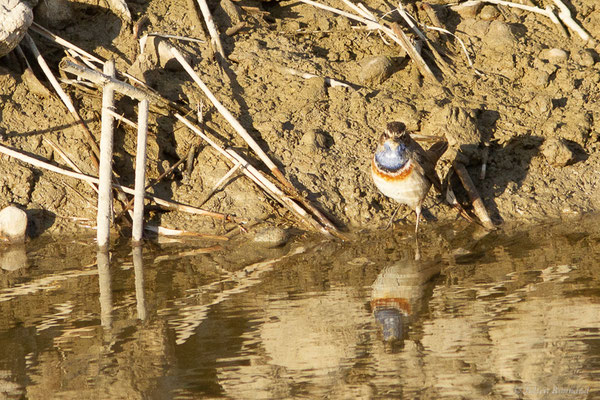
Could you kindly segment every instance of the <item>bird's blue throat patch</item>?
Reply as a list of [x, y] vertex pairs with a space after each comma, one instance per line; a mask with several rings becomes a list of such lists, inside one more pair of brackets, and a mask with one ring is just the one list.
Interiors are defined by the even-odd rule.
[[375, 153], [375, 160], [378, 167], [385, 171], [390, 172], [395, 172], [402, 168], [408, 161], [408, 158], [406, 152], [406, 147], [400, 142], [396, 148], [392, 148], [389, 143], [385, 142], [382, 149], [381, 149]]

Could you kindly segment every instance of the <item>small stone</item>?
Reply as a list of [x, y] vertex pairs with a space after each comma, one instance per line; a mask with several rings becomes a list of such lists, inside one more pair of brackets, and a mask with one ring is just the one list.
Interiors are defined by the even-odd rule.
[[590, 67], [594, 65], [595, 64], [598, 57], [597, 53], [594, 50], [590, 49], [585, 49], [578, 52], [575, 57], [575, 61], [580, 65], [586, 67]]
[[564, 50], [556, 48], [551, 49], [545, 49], [540, 52], [539, 59], [546, 60], [553, 64], [558, 64], [566, 62], [568, 58], [568, 53]]
[[[143, 53], [156, 59], [161, 67], [171, 70], [180, 70], [182, 69], [181, 65], [172, 54], [168, 45], [164, 39], [154, 36], [149, 36], [143, 46]], [[190, 57], [186, 54], [182, 54], [183, 57], [189, 64], [191, 61]], [[139, 54], [138, 58], [143, 55]]]
[[63, 28], [73, 21], [73, 10], [70, 2], [66, 0], [43, 0], [45, 1], [40, 1], [34, 10], [35, 21], [45, 26], [53, 28]]
[[493, 49], [504, 52], [509, 49], [514, 47], [516, 44], [516, 40], [513, 34], [509, 25], [503, 22], [498, 20], [493, 20], [490, 24], [488, 31], [485, 37], [483, 38], [487, 45]]
[[27, 214], [22, 210], [14, 206], [9, 206], [0, 211], [0, 238], [6, 239], [10, 241], [24, 241], [27, 227]]
[[326, 86], [325, 79], [321, 77], [315, 77], [304, 80], [302, 88], [297, 93], [297, 99], [302, 99], [304, 103], [313, 106], [317, 102], [326, 100], [328, 97]]
[[491, 5], [485, 5], [481, 10], [479, 14], [479, 17], [484, 20], [494, 20], [498, 18], [500, 14], [498, 10], [495, 6]]
[[567, 145], [563, 139], [552, 138], [545, 141], [542, 149], [542, 153], [546, 159], [552, 166], [563, 167], [572, 163], [575, 159], [575, 155], [572, 151]]
[[361, 69], [359, 75], [359, 79], [364, 83], [374, 85], [380, 84], [389, 78], [392, 74], [394, 70], [394, 65], [388, 56], [374, 56], [364, 59], [361, 63]]
[[270, 226], [257, 230], [254, 236], [254, 242], [264, 245], [268, 247], [277, 247], [282, 246], [288, 241], [289, 237], [288, 231], [282, 228]]
[[452, 10], [457, 13], [463, 18], [473, 18], [476, 16], [482, 5], [482, 2], [471, 3], [473, 2], [467, 2], [462, 4], [450, 7]]
[[0, 57], [2, 57], [14, 49], [22, 39], [34, 19], [32, 10], [30, 5], [25, 2], [18, 0], [7, 0], [2, 2], [0, 9]]
[[241, 21], [241, 15], [239, 7], [230, 0], [220, 0], [216, 15], [221, 16], [220, 14], [221, 10], [223, 14], [229, 20], [227, 24], [230, 26], [233, 26]]
[[531, 82], [534, 87], [538, 88], [542, 88], [547, 86], [549, 82], [550, 76], [551, 75], [544, 71], [539, 71], [537, 70], [532, 72]]

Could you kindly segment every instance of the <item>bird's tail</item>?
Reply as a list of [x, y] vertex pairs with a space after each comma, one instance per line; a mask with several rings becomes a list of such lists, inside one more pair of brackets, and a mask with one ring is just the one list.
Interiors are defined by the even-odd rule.
[[435, 143], [427, 150], [427, 154], [428, 156], [431, 160], [435, 164], [448, 148], [448, 142], [446, 141], [440, 141]]

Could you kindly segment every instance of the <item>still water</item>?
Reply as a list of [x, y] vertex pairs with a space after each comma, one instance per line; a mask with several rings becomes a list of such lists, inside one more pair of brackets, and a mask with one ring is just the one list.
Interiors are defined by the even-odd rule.
[[343, 399], [600, 399], [600, 219], [587, 218], [580, 221], [536, 227], [507, 229], [487, 234], [467, 226], [425, 227], [421, 235], [419, 260], [415, 260], [416, 245], [410, 227], [385, 232], [356, 234], [353, 240], [344, 243], [315, 237], [297, 237], [281, 248], [270, 249], [243, 242], [214, 243], [198, 242], [147, 244], [140, 253], [125, 244], [115, 247], [109, 258], [97, 253], [93, 241], [36, 239], [21, 248], [0, 251], [0, 399], [200, 399], [207, 398], [256, 399], [320, 398]]

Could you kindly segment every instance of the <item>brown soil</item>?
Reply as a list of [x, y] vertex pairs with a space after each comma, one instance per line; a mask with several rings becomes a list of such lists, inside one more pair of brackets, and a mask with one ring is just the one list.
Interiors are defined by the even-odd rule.
[[[370, 156], [387, 121], [404, 121], [410, 130], [429, 135], [446, 135], [452, 146], [440, 163], [440, 175], [449, 170], [450, 161], [458, 155], [466, 164], [495, 222], [531, 222], [582, 215], [600, 210], [600, 153], [600, 106], [598, 48], [574, 35], [567, 37], [544, 16], [488, 5], [472, 13], [451, 11], [442, 0], [432, 2], [443, 25], [464, 40], [480, 76], [469, 66], [457, 42], [449, 36], [428, 32], [455, 72], [433, 71], [444, 80], [440, 85], [420, 76], [414, 64], [406, 60], [398, 46], [385, 44], [378, 34], [366, 31], [348, 19], [295, 1], [266, 2], [221, 0], [209, 2], [228, 57], [225, 76], [220, 72], [209, 44], [179, 44], [205, 82], [298, 187], [343, 227], [375, 229], [384, 226], [397, 205], [377, 192], [369, 177]], [[93, 1], [72, 3], [72, 19], [51, 29], [58, 35], [99, 56], [116, 59], [117, 69], [139, 75], [162, 95], [194, 110], [203, 101], [206, 124], [217, 138], [240, 148], [246, 147], [182, 69], [148, 68], [136, 61], [139, 45], [132, 33], [104, 4]], [[0, 62], [0, 137], [3, 144], [62, 165], [66, 164], [44, 139], [50, 139], [65, 151], [85, 173], [96, 175], [84, 135], [55, 96], [47, 97], [23, 76], [18, 64], [7, 56]], [[2, 155], [0, 159], [0, 207], [12, 202], [29, 210], [36, 232], [77, 230], [76, 218], [95, 220], [95, 194], [86, 184], [31, 167]], [[158, 195], [195, 206], [230, 168], [209, 148], [167, 113], [151, 114], [148, 169], [149, 179], [154, 178], [196, 146], [198, 150], [192, 166], [185, 166], [153, 189]], [[286, 214], [245, 178], [238, 175], [203, 205], [206, 209], [228, 213], [251, 219], [286, 218]], [[135, 21], [146, 15], [150, 20], [141, 33], [156, 32], [205, 38], [205, 32], [187, 1], [136, 1], [128, 3]], [[136, 134], [134, 129], [121, 125], [115, 136], [115, 169], [122, 184], [132, 186]], [[178, 213], [152, 211], [151, 219], [167, 227], [213, 232], [225, 229], [219, 221]], [[98, 91], [66, 87], [91, 131], [99, 137], [101, 96]], [[595, 0], [567, 1], [575, 17], [593, 37], [600, 38], [600, 7]], [[353, 88], [329, 87], [323, 78], [305, 79], [280, 72], [282, 66], [348, 82]], [[426, 203], [430, 219], [453, 219], [455, 213], [430, 194]], [[33, 35], [49, 63], [55, 68], [64, 53], [40, 37]], [[118, 101], [118, 111], [135, 120], [135, 103], [123, 98]], [[478, 180], [486, 142], [490, 144], [486, 178]], [[379, 16], [391, 9], [389, 3], [374, 1], [367, 6]], [[417, 19], [430, 23], [425, 13], [409, 3]], [[230, 37], [224, 31], [242, 21], [246, 25]], [[376, 56], [387, 56], [383, 63], [366, 63]], [[382, 74], [368, 68], [383, 68]]]

